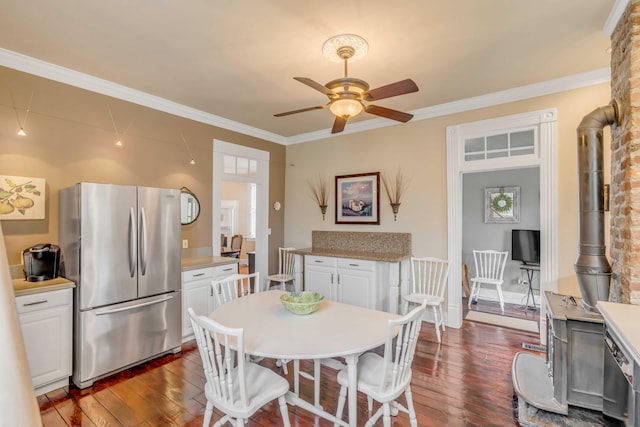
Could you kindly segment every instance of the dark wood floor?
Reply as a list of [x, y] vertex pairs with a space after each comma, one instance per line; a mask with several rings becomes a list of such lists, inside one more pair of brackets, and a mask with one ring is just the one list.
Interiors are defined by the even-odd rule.
[[[432, 324], [424, 323], [414, 361], [412, 388], [419, 426], [517, 426], [513, 408], [513, 389], [511, 379], [511, 363], [516, 352], [522, 351], [522, 342], [538, 343], [537, 336], [528, 333], [465, 321], [461, 329], [446, 329], [442, 343], [438, 345]], [[97, 382], [90, 388], [80, 390], [73, 386], [56, 390], [38, 398], [44, 426], [201, 426], [205, 402], [202, 390], [205, 381], [197, 348], [193, 341], [184, 345], [181, 354], [164, 356]], [[335, 371], [322, 367], [322, 406], [332, 413], [336, 407], [338, 388], [335, 381]], [[281, 425], [278, 408], [273, 402], [256, 413], [246, 425], [250, 427]], [[293, 426], [328, 426], [332, 424], [299, 408], [289, 406], [289, 415]], [[358, 395], [358, 423], [363, 426], [368, 414], [365, 396]], [[393, 419], [393, 426], [409, 426], [407, 414], [401, 414]], [[301, 380], [303, 386], [301, 396], [311, 399], [311, 383]], [[261, 364], [276, 369], [273, 360], [263, 360]], [[290, 368], [288, 378], [292, 380]]]

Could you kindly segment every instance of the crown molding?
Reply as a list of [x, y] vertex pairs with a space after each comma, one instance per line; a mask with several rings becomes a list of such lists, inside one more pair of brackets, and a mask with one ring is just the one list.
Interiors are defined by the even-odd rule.
[[[144, 106], [160, 111], [283, 145], [290, 145], [357, 133], [400, 124], [394, 121], [382, 118], [378, 118], [352, 123], [340, 134], [331, 134], [331, 128], [286, 137], [202, 111], [137, 90], [11, 51], [0, 48], [0, 65], [20, 71]], [[414, 116], [412, 122], [473, 110], [599, 84], [610, 82], [610, 68], [606, 67], [600, 69], [484, 95], [423, 108], [411, 111]], [[629, 0], [617, 0], [621, 3]]]
[[102, 79], [8, 50], [0, 48], [0, 65], [34, 75], [133, 103], [182, 117], [276, 143], [283, 144], [285, 141], [283, 136], [218, 116], [159, 97]]
[[605, 23], [602, 32], [608, 37], [610, 37], [615, 29], [628, 4], [629, 4], [629, 0], [616, 0]]

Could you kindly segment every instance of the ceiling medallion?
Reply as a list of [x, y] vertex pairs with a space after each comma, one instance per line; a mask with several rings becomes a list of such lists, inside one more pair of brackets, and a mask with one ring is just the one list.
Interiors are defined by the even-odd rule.
[[355, 61], [365, 56], [368, 51], [368, 44], [365, 39], [357, 35], [351, 34], [342, 34], [331, 37], [322, 45], [323, 54], [332, 61], [337, 62], [343, 62], [346, 57], [351, 61]]

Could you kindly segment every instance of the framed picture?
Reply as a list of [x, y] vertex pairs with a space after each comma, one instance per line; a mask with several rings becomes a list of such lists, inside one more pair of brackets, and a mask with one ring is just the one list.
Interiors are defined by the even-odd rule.
[[0, 220], [36, 220], [45, 218], [45, 179], [41, 178], [36, 178], [0, 175]]
[[335, 178], [336, 211], [335, 224], [379, 224], [379, 189], [380, 173], [378, 172], [360, 174], [337, 176]]
[[485, 223], [520, 223], [520, 187], [515, 186], [513, 187], [497, 187], [485, 188]]

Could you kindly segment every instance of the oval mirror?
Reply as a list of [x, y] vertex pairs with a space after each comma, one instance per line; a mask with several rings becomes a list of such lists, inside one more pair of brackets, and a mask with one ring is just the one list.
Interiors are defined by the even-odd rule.
[[193, 223], [198, 217], [200, 212], [200, 206], [199, 201], [195, 195], [195, 194], [185, 187], [181, 187], [181, 224], [185, 225]]

